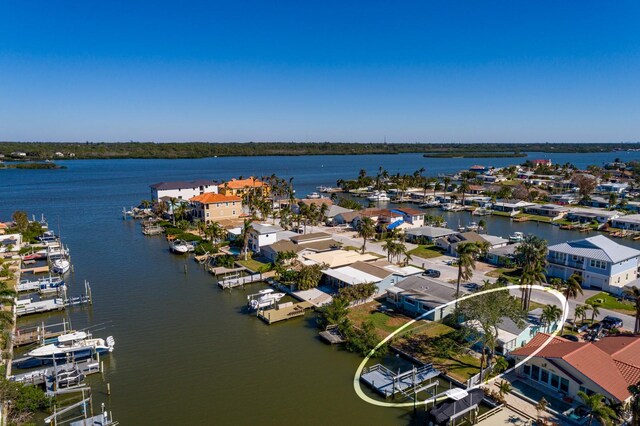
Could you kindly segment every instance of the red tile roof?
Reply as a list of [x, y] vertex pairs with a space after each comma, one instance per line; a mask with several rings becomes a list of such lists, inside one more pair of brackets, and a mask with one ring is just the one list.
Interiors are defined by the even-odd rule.
[[189, 200], [191, 201], [199, 202], [203, 204], [207, 204], [225, 202], [235, 202], [242, 201], [241, 197], [233, 196], [228, 196], [220, 194], [210, 193], [206, 193], [199, 195], [192, 198]]
[[235, 178], [223, 184], [222, 186], [225, 186], [231, 189], [242, 189], [246, 187], [262, 187], [266, 185], [260, 180], [256, 178], [250, 177], [251, 178], [243, 179], [239, 180]]
[[[581, 342], [573, 342], [556, 337], [535, 356], [550, 359], [561, 359], [622, 402], [630, 396], [627, 389], [629, 385], [635, 384], [640, 381], [640, 336], [608, 336], [595, 343]], [[527, 356], [531, 354], [545, 342], [550, 335], [543, 333], [539, 333], [526, 345], [510, 353], [515, 356]]]

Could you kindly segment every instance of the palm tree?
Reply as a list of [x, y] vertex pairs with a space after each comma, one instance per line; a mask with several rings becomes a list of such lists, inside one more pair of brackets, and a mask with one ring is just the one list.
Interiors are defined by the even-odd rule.
[[504, 396], [510, 393], [512, 389], [511, 385], [508, 381], [504, 380], [501, 380], [501, 381], [497, 383], [499, 395], [504, 401]]
[[362, 217], [358, 224], [358, 228], [357, 233], [359, 237], [363, 238], [362, 254], [364, 254], [366, 247], [366, 243], [367, 239], [372, 239], [375, 235], [375, 224], [373, 220], [369, 217]]
[[537, 414], [538, 420], [540, 416], [540, 412], [543, 412], [548, 408], [549, 404], [547, 400], [543, 397], [538, 401], [538, 402], [535, 407]]
[[444, 189], [443, 202], [447, 203], [446, 202], [446, 195], [449, 184], [451, 182], [451, 178], [447, 176], [446, 175], [443, 179]]
[[459, 297], [460, 285], [461, 281], [468, 281], [473, 275], [473, 271], [475, 268], [475, 262], [476, 256], [479, 252], [479, 248], [475, 243], [469, 242], [462, 242], [457, 245], [456, 249], [458, 257], [458, 273], [455, 297], [456, 299]]
[[524, 240], [516, 250], [519, 262], [522, 266], [522, 272], [520, 284], [524, 286], [522, 292], [522, 306], [525, 311], [529, 310], [532, 289], [531, 285], [544, 283], [546, 279], [545, 270], [547, 251], [547, 242], [539, 237], [530, 234], [526, 236]]
[[175, 208], [177, 204], [177, 198], [173, 197], [172, 196], [169, 200], [170, 209], [171, 209], [172, 221], [174, 228], [176, 224], [176, 215]]
[[349, 302], [345, 297], [334, 297], [331, 303], [321, 308], [321, 324], [325, 327], [329, 325], [333, 325], [344, 326], [348, 322]]
[[390, 263], [391, 261], [391, 257], [395, 255], [397, 253], [395, 253], [397, 245], [392, 239], [387, 239], [383, 246], [382, 245], [383, 250], [387, 252], [387, 259]]
[[603, 395], [596, 393], [588, 396], [585, 392], [579, 391], [577, 394], [583, 401], [589, 415], [589, 421], [588, 425], [592, 424], [594, 418], [604, 425], [608, 425], [611, 420], [615, 418], [615, 411], [605, 403]]
[[594, 302], [590, 302], [588, 303], [587, 303], [589, 307], [592, 312], [591, 323], [593, 323], [595, 319], [596, 316], [600, 315], [599, 306], [600, 306], [598, 303]]
[[577, 322], [578, 318], [582, 318], [583, 323], [586, 316], [587, 308], [588, 310], [587, 306], [583, 305], [576, 305], [574, 313], [574, 324], [577, 328]]
[[565, 284], [564, 295], [567, 301], [571, 298], [577, 298], [578, 294], [582, 295], [583, 292], [580, 281], [580, 276], [574, 273], [567, 280]]
[[630, 408], [632, 415], [632, 421], [631, 426], [640, 426], [640, 383], [627, 387], [632, 396], [632, 400], [630, 402]]
[[634, 333], [636, 334], [640, 333], [640, 289], [636, 286], [634, 286], [629, 289], [625, 289], [625, 294], [629, 296], [633, 299], [635, 306], [635, 320]]
[[555, 305], [548, 305], [543, 308], [542, 317], [543, 321], [547, 326], [547, 332], [549, 331], [552, 324], [560, 320], [562, 316], [562, 309]]
[[252, 219], [245, 219], [243, 225], [239, 238], [242, 242], [242, 250], [244, 254], [244, 260], [246, 261], [248, 258], [248, 247], [250, 232], [253, 228], [252, 227]]

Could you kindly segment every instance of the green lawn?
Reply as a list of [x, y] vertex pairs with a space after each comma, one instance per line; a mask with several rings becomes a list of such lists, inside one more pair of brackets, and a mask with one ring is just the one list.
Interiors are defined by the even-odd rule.
[[[382, 339], [398, 328], [411, 320], [411, 319], [403, 315], [397, 314], [389, 314], [377, 311], [381, 303], [374, 301], [369, 303], [353, 307], [349, 312], [349, 317], [354, 324], [360, 326], [365, 320], [371, 320], [375, 326], [376, 334]], [[421, 327], [425, 322], [417, 322], [408, 328], [410, 330]]]
[[631, 302], [627, 301], [618, 301], [616, 297], [604, 292], [601, 292], [587, 299], [585, 303], [595, 303], [600, 305], [598, 306], [607, 309], [616, 311], [621, 313], [630, 314], [635, 312], [634, 306]]
[[519, 217], [528, 217], [529, 219], [530, 220], [540, 222], [544, 222], [549, 223], [551, 222], [551, 218], [544, 216], [530, 214], [520, 213], [515, 216], [516, 218]]
[[409, 251], [410, 255], [419, 257], [424, 258], [432, 258], [439, 257], [444, 255], [444, 250], [431, 244], [432, 245], [421, 245]]
[[260, 262], [251, 258], [250, 258], [245, 261], [244, 259], [236, 261], [239, 264], [251, 270], [251, 271], [258, 272], [260, 268], [268, 264], [261, 262]]

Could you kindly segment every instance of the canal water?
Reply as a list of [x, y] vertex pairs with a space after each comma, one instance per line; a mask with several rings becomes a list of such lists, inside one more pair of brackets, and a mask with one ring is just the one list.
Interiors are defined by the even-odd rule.
[[[479, 162], [500, 167], [522, 159], [429, 159], [417, 154], [394, 155], [298, 157], [216, 158], [189, 160], [83, 160], [60, 162], [69, 168], [62, 170], [0, 170], [0, 220], [8, 221], [14, 209], [46, 215], [52, 229], [59, 231], [71, 251], [75, 271], [70, 277], [72, 295], [82, 293], [82, 280], [90, 280], [95, 304], [85, 308], [75, 308], [66, 314], [76, 328], [90, 327], [96, 336], [114, 335], [117, 344], [114, 353], [105, 358], [106, 372], [105, 381], [92, 377], [96, 405], [104, 400], [122, 425], [171, 424], [279, 424], [283, 422], [313, 424], [409, 424], [413, 410], [375, 408], [359, 400], [353, 390], [353, 373], [362, 358], [319, 342], [312, 315], [269, 327], [244, 311], [247, 294], [261, 287], [223, 292], [214, 286], [212, 278], [191, 260], [170, 254], [163, 237], [144, 237], [134, 220], [122, 221], [121, 210], [150, 197], [149, 184], [161, 181], [276, 174], [282, 177], [294, 177], [294, 185], [301, 196], [321, 185], [335, 185], [336, 179], [354, 177], [362, 167], [373, 174], [381, 165], [392, 173], [410, 172], [425, 166], [425, 176], [455, 171]], [[535, 233], [554, 242], [575, 237], [554, 227], [488, 217], [490, 233], [506, 236], [516, 230]], [[613, 153], [581, 155], [531, 155], [562, 163], [570, 161], [582, 167], [623, 157], [627, 161], [632, 154]], [[20, 320], [20, 326], [61, 320], [61, 313]], [[463, 215], [446, 216], [451, 227], [472, 220]], [[106, 382], [110, 383], [111, 395], [106, 395]]]

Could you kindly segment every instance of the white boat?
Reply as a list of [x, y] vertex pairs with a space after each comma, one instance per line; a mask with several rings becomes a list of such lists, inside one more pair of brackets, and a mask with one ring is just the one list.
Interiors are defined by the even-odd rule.
[[106, 339], [100, 338], [93, 338], [90, 334], [83, 331], [64, 334], [58, 337], [54, 343], [46, 344], [28, 352], [27, 356], [45, 361], [62, 360], [66, 360], [70, 357], [76, 360], [88, 358], [97, 353], [100, 354], [109, 353], [113, 351], [115, 343], [114, 337], [110, 336]]
[[309, 194], [307, 194], [306, 198], [309, 199], [320, 199], [321, 197], [321, 195], [317, 192], [313, 192]]
[[[272, 289], [266, 289], [259, 291], [257, 295], [248, 296], [249, 301], [248, 304], [249, 308], [256, 310], [265, 307], [273, 305], [285, 296], [285, 293], [277, 293]], [[258, 296], [257, 298], [253, 298], [253, 296]]]
[[515, 233], [509, 236], [509, 241], [512, 242], [521, 242], [523, 241], [525, 237], [523, 232], [513, 232]]
[[375, 191], [375, 192], [366, 198], [370, 201], [390, 201], [390, 198], [386, 192], [382, 191]]
[[55, 235], [54, 231], [49, 230], [45, 232], [41, 235], [35, 238], [37, 240], [43, 243], [52, 242], [57, 242], [59, 239], [59, 237]]
[[492, 210], [480, 207], [478, 208], [477, 208], [471, 213], [474, 215], [482, 216], [491, 215], [491, 211]]
[[51, 271], [58, 274], [64, 274], [70, 270], [71, 265], [69, 260], [65, 258], [61, 257], [52, 261], [51, 266]]
[[441, 204], [441, 210], [446, 211], [450, 211], [454, 210], [455, 206], [455, 205], [451, 203], [447, 203], [445, 204]]
[[477, 223], [475, 222], [471, 222], [465, 227], [466, 231], [478, 231], [479, 229], [479, 227]]
[[183, 240], [174, 240], [169, 243], [171, 251], [178, 254], [183, 254], [194, 251], [195, 249], [193, 245]]

